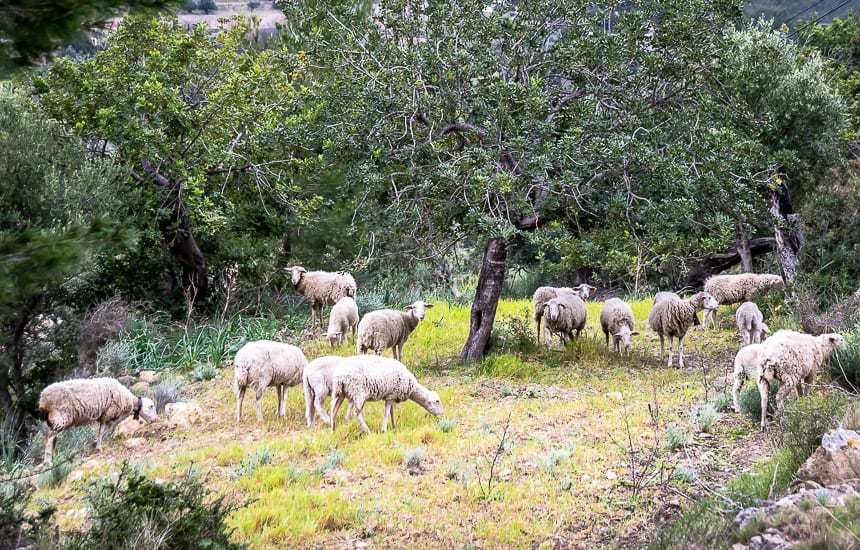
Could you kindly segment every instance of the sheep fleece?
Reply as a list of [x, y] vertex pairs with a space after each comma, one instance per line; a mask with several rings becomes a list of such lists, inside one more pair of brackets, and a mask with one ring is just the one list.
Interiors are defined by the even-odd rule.
[[420, 320], [409, 312], [405, 312], [389, 309], [370, 311], [361, 320], [358, 327], [358, 349], [377, 350], [384, 350], [406, 342], [410, 334], [416, 327]]
[[132, 413], [138, 402], [138, 398], [134, 396], [130, 390], [113, 378], [97, 378], [93, 379], [75, 379], [54, 383], [46, 387], [40, 394], [39, 403], [40, 415], [52, 430], [61, 431], [66, 428], [86, 425], [95, 422], [107, 423]]
[[333, 305], [344, 296], [355, 297], [357, 286], [353, 277], [349, 273], [342, 274], [323, 271], [311, 271], [302, 274], [300, 281], [295, 287], [298, 292], [305, 296], [307, 300], [313, 304]]
[[650, 328], [659, 334], [679, 337], [683, 337], [689, 328], [694, 324], [697, 311], [700, 308], [689, 300], [686, 301], [670, 298], [662, 300], [652, 307], [648, 319], [648, 324]]
[[600, 321], [603, 332], [613, 335], [617, 334], [621, 327], [627, 326], [631, 331], [635, 330], [635, 323], [633, 313], [630, 305], [617, 298], [613, 298], [606, 301], [600, 313]]
[[257, 391], [263, 391], [267, 386], [279, 385], [294, 386], [302, 383], [302, 374], [307, 361], [303, 353], [298, 347], [288, 344], [265, 340], [246, 343], [236, 354], [234, 361], [234, 379], [237, 387], [250, 387]]
[[836, 346], [829, 339], [834, 334], [826, 334], [819, 336], [814, 336], [789, 330], [779, 330], [764, 342], [760, 351], [759, 368], [759, 378], [770, 381], [775, 379], [790, 388], [795, 387], [802, 379], [816, 374], [821, 366], [835, 350]]
[[426, 395], [429, 391], [422, 386], [411, 372], [401, 363], [391, 358], [365, 355], [344, 358], [340, 367], [335, 370], [332, 383], [334, 400], [343, 395], [352, 401], [361, 396], [364, 401], [394, 401], [398, 403], [404, 402], [417, 395]]
[[755, 300], [758, 296], [766, 293], [773, 289], [784, 289], [783, 279], [778, 275], [766, 274], [744, 273], [732, 275], [718, 275], [708, 278], [704, 286], [704, 291], [709, 293], [721, 304], [732, 304]]

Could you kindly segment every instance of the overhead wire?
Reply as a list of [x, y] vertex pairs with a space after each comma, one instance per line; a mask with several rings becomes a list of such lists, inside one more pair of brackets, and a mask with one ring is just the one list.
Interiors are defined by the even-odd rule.
[[833, 8], [821, 15], [815, 19], [805, 24], [799, 28], [789, 33], [788, 38], [791, 38], [795, 36], [801, 31], [812, 25], [819, 23], [822, 20], [829, 15], [835, 12], [844, 6], [851, 2], [856, 0], [844, 0]]

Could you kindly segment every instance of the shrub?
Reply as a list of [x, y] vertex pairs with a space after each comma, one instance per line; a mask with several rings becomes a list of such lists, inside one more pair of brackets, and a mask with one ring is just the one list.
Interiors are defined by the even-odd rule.
[[329, 469], [335, 468], [341, 465], [344, 459], [344, 453], [337, 451], [333, 451], [324, 461], [317, 466], [315, 470], [317, 474], [321, 475], [325, 473]]
[[775, 418], [781, 430], [773, 436], [779, 438], [778, 444], [800, 461], [804, 460], [813, 453], [821, 443], [821, 438], [826, 432], [839, 426], [850, 398], [844, 395], [836, 393], [829, 393], [824, 395], [809, 395], [788, 402], [785, 407]]
[[22, 548], [29, 547], [40, 548], [53, 546], [60, 547], [55, 544], [34, 544], [38, 541], [42, 542], [53, 534], [51, 528], [51, 520], [56, 510], [53, 506], [48, 506], [39, 510], [34, 514], [27, 513], [32, 494], [36, 490], [32, 485], [15, 481], [8, 481], [0, 478], [0, 542], [8, 548]]
[[[759, 422], [761, 418], [761, 397], [757, 386], [748, 386], [743, 388], [739, 394], [738, 400], [741, 411], [754, 421]], [[769, 391], [768, 408], [767, 412], [768, 416], [772, 416], [775, 410], [776, 396], [779, 386], [779, 381], [774, 381], [770, 384]]]
[[253, 474], [257, 469], [270, 463], [272, 459], [272, 454], [269, 449], [263, 448], [241, 459], [238, 464], [231, 464], [231, 471], [230, 475], [231, 479], [236, 480]]
[[675, 423], [668, 426], [666, 433], [667, 439], [666, 447], [671, 451], [674, 451], [683, 446], [686, 442], [686, 435]]
[[444, 433], [448, 433], [453, 431], [456, 427], [457, 422], [453, 419], [447, 418], [443, 418], [438, 423], [440, 431]]
[[732, 398], [731, 394], [727, 391], [722, 391], [715, 394], [711, 400], [711, 403], [714, 407], [717, 412], [727, 412], [732, 410]]
[[839, 351], [828, 363], [828, 369], [832, 379], [848, 390], [856, 393], [860, 393], [860, 327], [856, 326], [845, 336], [846, 342], [846, 348]]
[[424, 455], [424, 448], [419, 447], [404, 451], [404, 463], [406, 468], [411, 469], [421, 469], [421, 461]]
[[225, 502], [226, 496], [216, 496], [208, 490], [194, 470], [190, 468], [182, 477], [162, 485], [151, 480], [125, 463], [117, 475], [104, 477], [88, 491], [88, 500], [92, 510], [88, 530], [69, 533], [66, 548], [196, 548], [207, 547], [229, 549], [245, 547], [230, 540], [232, 529], [227, 527], [226, 518], [240, 506]]
[[42, 488], [60, 485], [81, 461], [81, 457], [94, 445], [96, 435], [90, 425], [66, 430], [58, 434], [56, 447], [51, 466], [39, 475], [36, 483]]
[[191, 378], [196, 381], [203, 382], [213, 379], [217, 373], [216, 367], [210, 363], [202, 363], [197, 365], [191, 373]]
[[181, 400], [185, 383], [182, 379], [173, 377], [159, 382], [153, 389], [153, 400], [155, 404], [157, 413], [162, 414], [167, 404], [177, 402]]
[[131, 370], [135, 363], [135, 350], [131, 343], [125, 340], [118, 341], [110, 341], [100, 348], [96, 355], [96, 371], [100, 374], [116, 375], [123, 374]]
[[526, 319], [519, 317], [503, 317], [497, 320], [493, 333], [494, 338], [493, 345], [506, 352], [534, 353], [538, 348], [533, 331], [527, 319], [532, 318], [526, 315]]
[[696, 406], [691, 410], [690, 417], [691, 422], [696, 425], [700, 432], [709, 433], [719, 416], [713, 403], [707, 403], [707, 404]]

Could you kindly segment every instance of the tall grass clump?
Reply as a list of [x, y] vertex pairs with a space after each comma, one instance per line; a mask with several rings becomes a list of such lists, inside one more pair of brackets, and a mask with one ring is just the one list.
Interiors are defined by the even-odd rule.
[[58, 434], [55, 452], [52, 458], [51, 466], [42, 472], [37, 479], [37, 483], [41, 488], [57, 486], [61, 484], [81, 461], [95, 443], [96, 435], [93, 429], [89, 425], [65, 430]]
[[[749, 417], [752, 421], [759, 422], [761, 418], [761, 396], [757, 386], [751, 386], [749, 385], [741, 390], [738, 397], [739, 406], [742, 413]], [[779, 386], [779, 381], [773, 381], [769, 386], [767, 412], [768, 416], [772, 416], [775, 411], [776, 396]]]
[[779, 431], [774, 432], [778, 445], [801, 461], [805, 460], [820, 446], [822, 437], [826, 432], [839, 426], [847, 406], [851, 399], [847, 396], [833, 392], [821, 395], [810, 395], [788, 401], [783, 410], [778, 413], [776, 420], [779, 426]]
[[844, 335], [846, 342], [846, 347], [838, 351], [828, 362], [827, 366], [831, 379], [836, 382], [849, 391], [856, 394], [860, 394], [860, 325], [857, 325]]
[[153, 387], [153, 399], [158, 414], [163, 413], [167, 404], [181, 401], [183, 396], [183, 392], [185, 385], [185, 381], [180, 378], [174, 377], [170, 377], [160, 382]]
[[69, 533], [65, 547], [71, 549], [108, 548], [206, 548], [237, 549], [245, 546], [231, 541], [232, 529], [227, 527], [226, 520], [233, 512], [241, 507], [228, 502], [226, 495], [217, 496], [209, 490], [194, 470], [190, 469], [182, 476], [165, 484], [157, 484], [125, 463], [117, 476], [106, 476], [89, 489], [87, 498], [92, 511], [88, 529]]

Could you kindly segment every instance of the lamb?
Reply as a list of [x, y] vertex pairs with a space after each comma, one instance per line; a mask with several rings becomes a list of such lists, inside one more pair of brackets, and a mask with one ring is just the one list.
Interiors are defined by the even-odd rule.
[[353, 277], [348, 273], [337, 273], [322, 271], [314, 271], [308, 272], [303, 266], [294, 266], [286, 269], [291, 272], [291, 279], [296, 291], [303, 295], [310, 304], [312, 310], [311, 329], [319, 319], [319, 326], [322, 327], [322, 309], [324, 305], [334, 305], [344, 296], [355, 298], [357, 290], [357, 286]]
[[[740, 303], [754, 300], [758, 297], [773, 290], [785, 290], [785, 285], [782, 278], [778, 275], [768, 274], [745, 273], [732, 275], [716, 275], [707, 279], [704, 286], [704, 291], [712, 295], [719, 305]], [[707, 327], [709, 317], [713, 326], [717, 325], [717, 312], [715, 308], [711, 311], [706, 311], [703, 323]]]
[[329, 323], [327, 334], [332, 349], [337, 345], [341, 344], [346, 341], [347, 336], [347, 332], [351, 332], [354, 340], [355, 339], [359, 316], [358, 308], [354, 299], [349, 296], [344, 296], [335, 304], [330, 313]]
[[55, 447], [58, 433], [68, 428], [86, 425], [96, 421], [99, 426], [95, 445], [96, 451], [101, 451], [103, 438], [117, 423], [132, 413], [135, 419], [141, 418], [149, 424], [157, 420], [157, 414], [154, 402], [150, 398], [138, 397], [114, 378], [106, 378], [74, 379], [51, 384], [42, 390], [39, 399], [39, 416], [50, 427], [45, 441], [44, 464], [50, 464]]
[[604, 333], [607, 350], [609, 347], [609, 337], [611, 333], [613, 338], [615, 351], [620, 354], [620, 345], [623, 344], [626, 356], [630, 351], [631, 337], [640, 334], [635, 329], [635, 320], [630, 305], [618, 298], [611, 298], [605, 302], [601, 309], [599, 316], [601, 327]]
[[418, 382], [414, 375], [398, 360], [377, 356], [364, 356], [344, 357], [332, 375], [332, 401], [330, 417], [332, 431], [335, 430], [337, 412], [344, 400], [348, 400], [355, 412], [356, 419], [366, 433], [370, 431], [363, 418], [363, 407], [367, 401], [386, 401], [381, 432], [386, 432], [388, 419], [395, 428], [394, 405], [410, 400], [416, 402], [436, 417], [443, 415], [443, 408], [438, 393], [429, 390]]
[[754, 302], [747, 301], [738, 307], [736, 314], [736, 323], [743, 338], [744, 344], [746, 346], [752, 343], [761, 343], [762, 332], [769, 335], [770, 331], [768, 327], [763, 321], [763, 314]]
[[739, 401], [739, 392], [747, 377], [757, 379], [758, 363], [762, 347], [762, 343], [755, 343], [743, 346], [737, 353], [734, 361], [733, 384], [733, 400], [735, 412], [740, 412]]
[[553, 334], [558, 334], [563, 346], [573, 338], [573, 331], [576, 331], [576, 337], [579, 337], [586, 324], [587, 312], [584, 302], [577, 293], [560, 293], [557, 297], [547, 302], [544, 308], [543, 316], [547, 319], [546, 328], [550, 333], [550, 344]]
[[658, 333], [660, 340], [662, 361], [664, 353], [664, 335], [669, 337], [669, 353], [668, 366], [672, 368], [672, 354], [673, 338], [678, 337], [677, 349], [679, 360], [679, 367], [684, 368], [683, 349], [683, 339], [690, 327], [695, 324], [698, 312], [707, 307], [713, 307], [717, 301], [709, 294], [705, 292], [699, 292], [686, 301], [670, 297], [663, 299], [653, 306], [649, 313], [648, 322], [649, 328]]
[[[305, 398], [307, 426], [312, 428], [315, 422], [315, 411], [326, 424], [330, 424], [331, 420], [325, 410], [324, 405], [325, 398], [331, 394], [332, 388], [332, 376], [335, 370], [344, 358], [339, 356], [324, 356], [312, 360], [304, 369], [302, 377]], [[346, 415], [349, 416], [349, 410]]]
[[844, 338], [836, 332], [813, 336], [789, 330], [779, 330], [763, 343], [758, 364], [757, 386], [761, 395], [761, 431], [767, 430], [768, 422], [766, 416], [769, 387], [773, 379], [781, 382], [775, 398], [777, 409], [782, 408], [785, 400], [794, 388], [802, 396], [806, 394], [816, 374], [826, 360], [838, 349], [845, 348], [846, 344]]
[[595, 287], [583, 283], [576, 287], [554, 287], [544, 286], [540, 287], [534, 292], [532, 300], [533, 302], [533, 317], [536, 323], [538, 344], [541, 340], [541, 325], [546, 303], [556, 297], [561, 293], [571, 293], [579, 295], [583, 300], [587, 300], [591, 292], [597, 291]]
[[385, 349], [391, 348], [395, 360], [402, 360], [402, 348], [411, 333], [424, 318], [427, 308], [433, 308], [432, 304], [418, 300], [412, 304], [405, 307], [405, 312], [389, 309], [372, 311], [364, 315], [358, 325], [357, 344], [357, 354], [364, 354], [371, 350], [380, 356]]
[[276, 386], [278, 395], [278, 417], [285, 417], [286, 388], [302, 383], [303, 370], [308, 363], [302, 351], [298, 347], [288, 344], [266, 340], [251, 341], [239, 349], [234, 358], [234, 389], [237, 400], [236, 420], [241, 421], [241, 410], [245, 391], [249, 387], [255, 391], [255, 406], [258, 421], [262, 422], [263, 417], [260, 403], [265, 389], [270, 386]]

